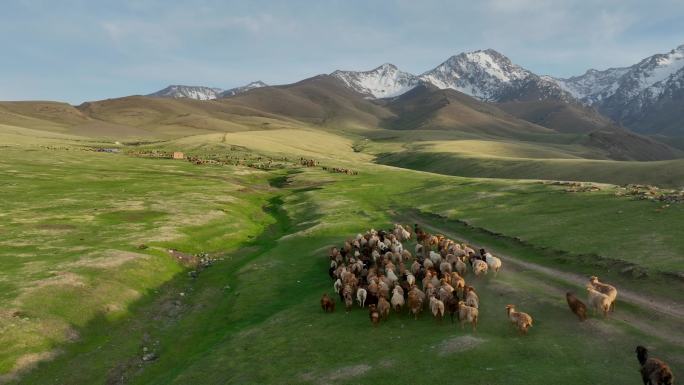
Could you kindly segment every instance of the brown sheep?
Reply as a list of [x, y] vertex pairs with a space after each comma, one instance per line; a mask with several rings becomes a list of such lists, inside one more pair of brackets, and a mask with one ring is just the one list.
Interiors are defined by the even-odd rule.
[[347, 312], [351, 311], [353, 304], [353, 294], [352, 296], [353, 290], [351, 286], [352, 285], [345, 285], [345, 286], [343, 290], [343, 296], [345, 304], [346, 310]]
[[387, 299], [381, 296], [378, 300], [378, 304], [377, 309], [379, 311], [380, 315], [383, 320], [387, 320], [389, 316], [391, 306]]
[[515, 311], [515, 306], [509, 303], [506, 307], [507, 314], [511, 323], [517, 326], [519, 333], [523, 334], [527, 334], [529, 327], [531, 327], [533, 323], [532, 317], [528, 314], [523, 312], [519, 312]]
[[582, 302], [571, 292], [566, 292], [566, 300], [572, 312], [578, 317], [580, 321], [586, 320], [587, 316], [586, 312], [587, 310], [586, 305]]
[[378, 312], [375, 304], [370, 304], [369, 307], [369, 316], [370, 320], [373, 325], [373, 326], [377, 326], [379, 324], [380, 320], [380, 313]]
[[422, 310], [423, 306], [423, 301], [420, 294], [419, 294], [417, 289], [414, 288], [413, 290], [409, 291], [408, 298], [408, 305], [411, 312], [416, 320], [418, 315]]
[[449, 313], [451, 320], [452, 324], [454, 321], [454, 317], [455, 313], [458, 317], [458, 312], [459, 310], [458, 305], [459, 301], [456, 297], [452, 297], [445, 302], [445, 307], [447, 312]]
[[320, 301], [322, 309], [325, 312], [334, 312], [335, 308], [335, 304], [334, 300], [330, 297], [329, 297], [327, 293], [324, 293]]
[[469, 322], [472, 326], [473, 332], [476, 332], [476, 329], [478, 321], [479, 313], [477, 308], [472, 307], [465, 305], [464, 301], [459, 301], [458, 303], [459, 315], [459, 319], [463, 330], [465, 322]]
[[644, 385], [672, 385], [674, 382], [674, 376], [669, 366], [662, 361], [656, 358], [648, 358], [648, 349], [642, 346], [637, 346], [636, 348], [637, 358], [641, 366], [640, 371]]

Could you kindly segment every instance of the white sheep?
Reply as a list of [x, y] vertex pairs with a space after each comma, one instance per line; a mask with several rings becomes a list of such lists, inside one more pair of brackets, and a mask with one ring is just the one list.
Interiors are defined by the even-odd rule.
[[416, 279], [414, 275], [410, 273], [407, 273], [406, 277], [409, 287], [411, 287], [415, 285]]
[[363, 288], [360, 288], [357, 290], [356, 297], [360, 307], [364, 308], [366, 299], [367, 299], [367, 290]]
[[445, 310], [444, 303], [440, 300], [433, 296], [431, 296], [430, 299], [430, 308], [432, 313], [435, 318], [441, 321], [443, 319]]
[[488, 266], [488, 269], [493, 271], [495, 277], [497, 276], [498, 272], [501, 268], [502, 267], [502, 263], [500, 258], [496, 257], [489, 253], [485, 253], [485, 259]]
[[402, 308], [403, 307], [405, 302], [403, 294], [403, 291], [400, 286], [396, 286], [394, 290], [393, 289], [393, 294], [391, 299], [391, 303], [392, 307], [398, 313], [400, 313]]
[[589, 305], [593, 308], [593, 312], [595, 315], [597, 311], [602, 311], [605, 318], [606, 317], [610, 308], [611, 302], [612, 302], [609, 296], [600, 292], [596, 290], [590, 285], [587, 286], [588, 295], [588, 299]]
[[432, 251], [430, 251], [429, 254], [429, 258], [432, 262], [434, 266], [435, 265], [439, 266], [440, 262], [441, 264], [442, 259], [441, 255], [439, 253]]

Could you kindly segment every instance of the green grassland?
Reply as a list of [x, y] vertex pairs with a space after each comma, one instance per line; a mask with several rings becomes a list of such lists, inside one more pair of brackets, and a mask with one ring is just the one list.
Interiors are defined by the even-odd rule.
[[[680, 188], [684, 183], [682, 159], [641, 162], [615, 159], [643, 159], [633, 146], [645, 146], [643, 158], [655, 157], [661, 147], [616, 131], [593, 136], [575, 126], [590, 122], [592, 131], [605, 123], [583, 109], [552, 106], [491, 106], [452, 92], [421, 90], [400, 99], [372, 103], [322, 77], [287, 86], [257, 90], [238, 97], [207, 102], [130, 97], [72, 106], [51, 102], [0, 102], [0, 359], [0, 382], [31, 384], [334, 384], [460, 382], [491, 384], [555, 383], [562, 384], [638, 384], [634, 345], [644, 344], [670, 363], [677, 375], [684, 367], [684, 304], [680, 296], [684, 289], [684, 205], [641, 201], [616, 196], [616, 186], [602, 184], [600, 191], [573, 193], [540, 179], [653, 184]], [[424, 314], [417, 320], [394, 314], [378, 328], [371, 327], [366, 311], [356, 307], [349, 313], [322, 314], [318, 302], [322, 293], [333, 291], [327, 272], [327, 248], [370, 228], [387, 228], [394, 223], [420, 223], [435, 232], [483, 246], [504, 257], [504, 269], [498, 277], [465, 278], [481, 295], [481, 320], [477, 334]], [[593, 274], [623, 290], [615, 314], [580, 324], [567, 308], [563, 294], [570, 289], [585, 297], [581, 281]], [[518, 337], [506, 320], [504, 306], [512, 302], [536, 320], [529, 337]], [[210, 162], [203, 164], [145, 156], [177, 150]], [[187, 261], [200, 252], [216, 261], [201, 271]], [[323, 168], [351, 169], [358, 175], [335, 174]], [[317, 160], [316, 167], [301, 167], [300, 157]], [[616, 135], [615, 145], [606, 147], [604, 135]], [[116, 149], [118, 153], [95, 152], [101, 148]]]
[[[481, 295], [481, 322], [476, 334], [445, 321], [437, 323], [426, 312], [416, 322], [406, 314], [392, 316], [378, 328], [371, 327], [364, 309], [323, 314], [318, 304], [321, 293], [333, 291], [327, 272], [327, 248], [367, 229], [418, 221], [532, 264], [585, 275], [596, 274], [620, 288], [682, 308], [683, 281], [676, 274], [684, 271], [683, 206], [675, 204], [663, 209], [659, 204], [615, 196], [611, 186], [592, 193], [565, 193], [562, 188], [533, 181], [455, 177], [372, 164], [375, 142], [364, 143], [358, 133], [335, 134], [303, 128], [207, 134], [139, 145], [121, 145], [118, 155], [82, 150], [102, 143], [103, 139], [47, 133], [31, 141], [32, 133], [14, 131], [0, 161], [0, 214], [0, 278], [2, 309], [0, 316], [0, 370], [4, 380], [28, 384], [235, 384], [291, 383], [331, 384], [461, 382], [488, 384], [521, 384], [551, 381], [560, 384], [638, 384], [634, 345], [645, 344], [671, 364], [676, 374], [684, 370], [682, 319], [621, 301], [614, 316], [580, 324], [564, 304], [564, 292], [571, 289], [584, 298], [582, 288], [559, 278], [505, 264], [499, 277], [465, 278]], [[192, 155], [232, 154], [291, 158], [272, 172], [234, 165], [195, 165], [185, 161], [137, 158], [126, 154], [143, 149], [182, 150]], [[506, 320], [504, 306], [513, 302], [536, 319], [529, 337], [518, 337]], [[168, 249], [190, 254], [205, 252], [218, 260], [193, 279]], [[297, 166], [299, 156], [318, 159], [322, 165], [352, 167], [360, 173], [353, 176]], [[530, 149], [523, 145], [505, 145], [498, 148], [514, 155]], [[634, 266], [648, 275], [624, 274], [624, 266]], [[146, 363], [140, 358], [151, 351], [158, 357]]]

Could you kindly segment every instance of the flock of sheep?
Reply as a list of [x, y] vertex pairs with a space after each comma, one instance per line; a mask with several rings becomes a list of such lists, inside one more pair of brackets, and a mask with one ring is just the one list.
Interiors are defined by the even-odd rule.
[[[406, 308], [416, 319], [423, 310], [428, 309], [435, 319], [442, 320], [447, 312], [453, 322], [456, 315], [463, 329], [467, 323], [476, 331], [479, 315], [480, 300], [474, 288], [468, 285], [463, 277], [469, 272], [478, 277], [493, 272], [495, 277], [503, 266], [501, 260], [482, 248], [476, 252], [470, 245], [459, 243], [438, 234], [430, 234], [416, 224], [411, 232], [411, 227], [395, 224], [393, 229], [376, 231], [372, 229], [346, 241], [341, 248], [332, 247], [329, 254], [330, 262], [329, 275], [334, 282], [334, 291], [345, 305], [347, 312], [353, 308], [355, 299], [360, 308], [368, 307], [370, 321], [375, 326], [389, 318], [391, 312], [401, 313]], [[600, 312], [604, 317], [614, 310], [618, 292], [615, 287], [601, 282], [593, 275], [587, 284], [588, 303], [595, 313]], [[506, 308], [508, 319], [517, 329], [520, 334], [527, 334], [533, 323], [533, 316], [516, 310], [515, 305], [509, 304]], [[569, 291], [566, 296], [569, 308], [583, 322], [587, 317], [587, 306]], [[335, 312], [335, 298], [325, 293], [319, 301], [324, 312]], [[410, 241], [414, 236], [417, 242], [413, 254], [403, 246], [405, 242]], [[645, 379], [650, 376], [641, 369], [645, 384], [650, 384]], [[670, 384], [673, 382], [651, 382], [655, 384]]]
[[[457, 317], [463, 328], [467, 322], [476, 331], [479, 315], [479, 297], [474, 288], [468, 285], [463, 277], [469, 270], [477, 277], [488, 274], [491, 270], [496, 277], [502, 266], [501, 260], [481, 248], [478, 253], [468, 245], [458, 243], [441, 235], [429, 234], [416, 225], [412, 234], [409, 227], [396, 224], [391, 231], [376, 231], [372, 229], [349, 240], [341, 248], [333, 247], [330, 251], [330, 264], [329, 275], [334, 281], [334, 289], [348, 311], [352, 309], [355, 298], [362, 309], [368, 304], [370, 321], [375, 325], [388, 318], [391, 312], [401, 313], [405, 307], [416, 319], [423, 310], [428, 309], [436, 319], [440, 320], [448, 313], [452, 321]], [[526, 334], [533, 322], [531, 315], [516, 310], [514, 305], [508, 305], [506, 309], [508, 317], [521, 333]], [[321, 306], [325, 312], [334, 312], [335, 300], [326, 293], [321, 299]], [[411, 240], [415, 235], [417, 243], [413, 254], [404, 247], [404, 242]]]

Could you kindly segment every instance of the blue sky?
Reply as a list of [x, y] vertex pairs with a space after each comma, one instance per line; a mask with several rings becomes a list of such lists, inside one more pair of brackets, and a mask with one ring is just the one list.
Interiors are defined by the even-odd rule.
[[421, 73], [437, 65], [453, 54], [475, 49], [494, 48], [535, 73], [563, 76], [579, 75], [587, 69], [629, 65], [655, 53], [666, 52], [684, 43], [684, 0], [567, 0], [563, 1], [511, 0], [445, 1], [439, 0], [349, 1], [270, 1], [84, 0], [5, 0], [0, 7], [0, 100], [42, 99], [67, 101], [76, 104], [85, 101], [152, 92], [171, 84], [204, 85], [227, 88], [258, 80], [273, 84], [287, 83], [338, 69], [366, 70], [388, 61], [409, 72]]

